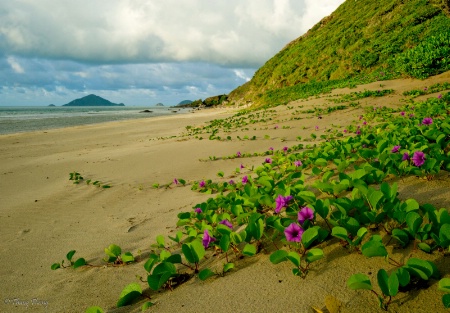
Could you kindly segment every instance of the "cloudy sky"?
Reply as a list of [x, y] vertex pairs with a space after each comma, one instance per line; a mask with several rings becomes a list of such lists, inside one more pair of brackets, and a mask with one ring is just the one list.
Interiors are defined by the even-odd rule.
[[251, 78], [256, 70], [288, 43], [303, 34], [316, 23], [336, 9], [345, 0], [102, 0], [7, 0], [0, 3], [0, 106], [13, 105], [62, 105], [72, 100], [93, 93], [115, 102], [122, 102], [128, 105], [147, 106], [161, 102], [168, 105], [174, 105], [185, 99], [193, 100], [229, 92]]

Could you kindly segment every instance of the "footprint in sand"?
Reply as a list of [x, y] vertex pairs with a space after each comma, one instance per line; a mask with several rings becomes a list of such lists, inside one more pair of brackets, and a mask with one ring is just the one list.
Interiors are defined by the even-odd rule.
[[18, 232], [20, 233], [17, 233], [21, 236], [26, 234], [30, 232], [32, 230], [30, 229], [24, 229]]

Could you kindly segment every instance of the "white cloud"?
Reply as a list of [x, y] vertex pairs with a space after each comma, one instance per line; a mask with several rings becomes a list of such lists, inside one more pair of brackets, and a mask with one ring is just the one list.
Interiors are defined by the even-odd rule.
[[250, 81], [251, 77], [247, 76], [243, 70], [239, 70], [235, 69], [234, 72], [237, 77], [241, 79], [246, 81]]
[[7, 61], [15, 73], [17, 73], [21, 74], [25, 72], [22, 66], [17, 62], [15, 58], [11, 57], [9, 57], [8, 56]]
[[15, 102], [24, 104], [66, 103], [84, 93], [108, 94], [114, 97], [113, 101], [134, 105], [162, 102], [178, 104], [177, 100], [205, 98], [214, 95], [226, 93], [249, 80], [258, 68], [290, 42], [304, 33], [323, 17], [331, 13], [343, 0], [119, 0], [101, 1], [97, 0], [10, 0], [1, 2], [0, 12], [0, 105], [8, 105]]
[[321, 1], [307, 0], [220, 0], [216, 1], [196, 0], [115, 0], [103, 1], [81, 0], [76, 1], [44, 0], [10, 0], [3, 4], [4, 8], [0, 17], [0, 38], [3, 38], [0, 48], [8, 54], [46, 58], [60, 58], [86, 62], [107, 63], [201, 61], [230, 66], [259, 66], [278, 51], [287, 43], [302, 34], [323, 16], [330, 13], [342, 0], [325, 0]]

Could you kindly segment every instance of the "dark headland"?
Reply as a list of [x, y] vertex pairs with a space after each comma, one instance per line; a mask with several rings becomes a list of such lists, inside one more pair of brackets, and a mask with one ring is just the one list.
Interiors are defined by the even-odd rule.
[[96, 95], [92, 94], [89, 95], [78, 99], [76, 99], [68, 103], [63, 105], [64, 106], [126, 106], [122, 103], [119, 103], [119, 104], [111, 102], [110, 101]]

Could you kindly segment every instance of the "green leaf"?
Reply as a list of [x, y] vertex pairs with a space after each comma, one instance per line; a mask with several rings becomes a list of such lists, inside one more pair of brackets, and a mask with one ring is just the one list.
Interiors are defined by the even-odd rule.
[[316, 200], [315, 194], [313, 192], [309, 191], [300, 191], [297, 195], [298, 197], [302, 199], [307, 203], [311, 203], [311, 204], [315, 202]]
[[75, 269], [79, 267], [83, 266], [87, 264], [86, 260], [84, 258], [80, 258], [73, 263], [73, 268]]
[[439, 238], [440, 244], [441, 246], [446, 248], [447, 247], [450, 245], [450, 224], [446, 224], [442, 225], [439, 231]]
[[286, 257], [289, 260], [297, 267], [301, 267], [300, 266], [301, 259], [300, 256], [297, 252], [293, 251], [290, 251]]
[[416, 211], [420, 210], [419, 209], [419, 205], [417, 201], [413, 199], [408, 199], [405, 201], [406, 205], [405, 211], [407, 212]]
[[262, 176], [258, 179], [257, 183], [263, 186], [264, 186], [266, 191], [269, 192], [273, 189], [274, 185], [274, 181], [271, 177], [267, 176]]
[[445, 308], [450, 308], [450, 294], [446, 294], [442, 296], [442, 301]]
[[423, 221], [423, 220], [419, 214], [413, 211], [410, 211], [406, 216], [406, 222], [408, 226], [408, 230], [409, 230], [411, 234], [416, 235], [418, 230], [421, 225]]
[[135, 283], [131, 283], [125, 287], [121, 293], [121, 294], [117, 303], [117, 307], [120, 307], [125, 306], [129, 304], [136, 299], [142, 294], [142, 290], [139, 284]]
[[302, 235], [302, 237], [301, 241], [305, 249], [307, 249], [318, 237], [318, 232], [317, 228], [308, 228]]
[[450, 278], [443, 278], [439, 281], [438, 288], [439, 290], [450, 293]]
[[124, 263], [127, 263], [134, 262], [134, 257], [130, 252], [126, 252], [121, 255], [121, 258]]
[[225, 273], [229, 271], [235, 267], [234, 263], [226, 263], [225, 265], [224, 263], [223, 272]]
[[210, 277], [214, 276], [215, 275], [216, 275], [213, 271], [208, 268], [204, 268], [206, 269], [201, 270], [198, 275], [199, 279], [203, 281]]
[[191, 244], [183, 244], [182, 247], [182, 251], [186, 259], [191, 263], [198, 263], [199, 261], [198, 257], [197, 256], [194, 252], [190, 245]]
[[393, 237], [399, 241], [402, 246], [403, 247], [404, 247], [410, 242], [408, 234], [404, 231], [400, 229], [395, 229], [393, 230], [392, 231], [392, 237]]
[[422, 242], [418, 244], [419, 249], [420, 249], [425, 252], [427, 253], [431, 253], [431, 247], [427, 244], [423, 242]]
[[336, 227], [333, 227], [331, 235], [338, 238], [342, 240], [344, 240], [350, 243], [351, 242], [348, 236], [348, 233], [346, 229], [342, 227], [338, 226], [334, 226]]
[[145, 270], [150, 273], [153, 267], [159, 259], [157, 255], [153, 254], [149, 256], [149, 258], [144, 265]]
[[172, 263], [168, 262], [165, 262], [158, 264], [153, 271], [152, 275], [149, 275], [147, 279], [150, 288], [156, 291], [160, 289], [172, 276], [176, 275], [176, 268]]
[[324, 219], [326, 219], [328, 215], [329, 211], [329, 200], [323, 201], [320, 199], [316, 201], [315, 207], [315, 211]]
[[165, 260], [171, 256], [171, 253], [170, 252], [166, 250], [162, 250], [160, 253], [159, 257], [160, 261], [164, 261]]
[[190, 245], [194, 252], [196, 256], [199, 261], [203, 259], [205, 255], [206, 252], [205, 249], [202, 244], [199, 240], [196, 240], [192, 242], [191, 241]]
[[322, 158], [319, 158], [315, 160], [314, 164], [317, 166], [325, 167], [327, 164], [328, 163], [327, 160], [326, 160]]
[[230, 244], [230, 236], [228, 235], [223, 235], [220, 240], [219, 245], [223, 252], [227, 252], [229, 250]]
[[[191, 212], [179, 212], [177, 216], [179, 220], [190, 219], [191, 217]], [[164, 247], [165, 243], [164, 236], [160, 235], [159, 234], [156, 238], [157, 242], [158, 245]]]
[[384, 257], [388, 255], [388, 253], [385, 247], [381, 241], [375, 240], [370, 240], [364, 244], [361, 249], [364, 256], [371, 258], [371, 257], [380, 256]]
[[323, 258], [324, 256], [323, 250], [322, 249], [314, 248], [315, 249], [310, 249], [306, 254], [306, 261], [309, 263], [311, 263], [318, 260]]
[[371, 192], [368, 198], [370, 204], [372, 208], [372, 209], [376, 210], [377, 209], [377, 205], [378, 203], [383, 197], [384, 196], [382, 192], [375, 190]]
[[[390, 292], [388, 282], [389, 277], [385, 269], [380, 269], [377, 274], [377, 276], [378, 284], [380, 288], [384, 295], [389, 296], [390, 294]], [[395, 276], [397, 275], [392, 275]]]
[[354, 246], [359, 245], [362, 240], [368, 232], [367, 228], [363, 227], [362, 227], [358, 230], [357, 235], [357, 237], [355, 238], [351, 244]]
[[76, 250], [72, 250], [68, 252], [66, 256], [67, 260], [70, 260], [68, 261], [72, 262], [72, 259], [74, 255], [76, 252]]
[[222, 224], [218, 224], [216, 228], [220, 234], [224, 235], [228, 235], [233, 231], [227, 226]]
[[168, 236], [169, 238], [170, 239], [175, 242], [180, 243], [181, 239], [183, 235], [182, 231], [179, 231], [177, 232], [175, 237]]
[[180, 254], [174, 254], [170, 256], [164, 261], [169, 262], [175, 264], [181, 264], [182, 262], [182, 258]]
[[399, 284], [403, 287], [407, 286], [409, 284], [410, 280], [410, 276], [409, 272], [402, 267], [400, 267], [394, 272], [398, 277]]
[[97, 306], [93, 306], [88, 308], [87, 308], [85, 312], [86, 313], [104, 313], [103, 309]]
[[54, 270], [61, 268], [61, 264], [59, 263], [55, 263], [51, 265], [51, 269]]
[[244, 256], [245, 255], [248, 256], [252, 256], [256, 254], [256, 247], [254, 245], [250, 244], [246, 244], [242, 252]]
[[107, 248], [105, 248], [105, 252], [108, 256], [112, 257], [116, 257], [116, 258], [121, 255], [122, 252], [120, 247], [114, 244], [112, 244]]
[[197, 263], [203, 258], [205, 254], [205, 250], [202, 244], [199, 240], [195, 240], [190, 243], [182, 245], [182, 251], [185, 256], [186, 259], [191, 263]]
[[276, 251], [270, 255], [270, 259], [271, 263], [276, 264], [280, 263], [284, 261], [286, 261], [288, 253], [287, 251], [283, 250], [278, 250]]
[[433, 276], [438, 275], [437, 270], [433, 263], [423, 260], [416, 258], [410, 258], [407, 262], [405, 268], [407, 270], [412, 274], [426, 280]]
[[230, 235], [230, 237], [231, 241], [235, 244], [239, 244], [245, 239], [246, 235], [245, 233], [244, 236], [241, 237], [241, 235], [234, 232], [233, 231]]
[[155, 304], [149, 301], [148, 301], [146, 302], [142, 305], [141, 310], [144, 311], [153, 306]]
[[359, 289], [368, 290], [372, 290], [373, 288], [370, 281], [369, 277], [363, 274], [359, 273], [351, 276], [347, 282], [347, 285], [350, 289], [355, 290], [361, 290]]
[[398, 277], [395, 273], [390, 276], [389, 275], [388, 283], [389, 291], [389, 295], [392, 296], [392, 297], [397, 295], [399, 287], [399, 281]]

